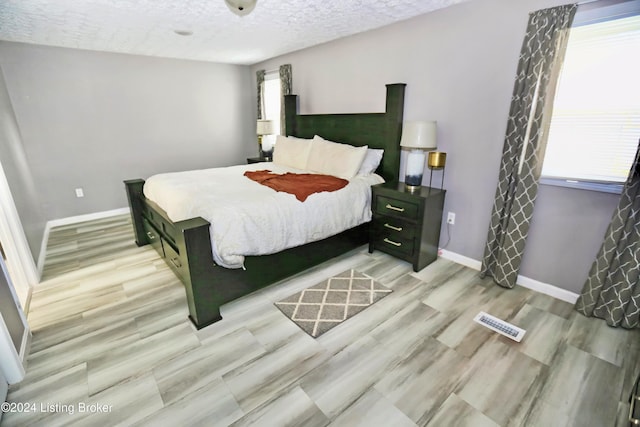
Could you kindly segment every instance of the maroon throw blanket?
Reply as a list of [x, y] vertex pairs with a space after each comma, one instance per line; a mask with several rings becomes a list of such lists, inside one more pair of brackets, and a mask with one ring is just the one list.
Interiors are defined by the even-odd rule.
[[334, 176], [318, 174], [297, 174], [293, 173], [275, 174], [268, 170], [261, 170], [259, 171], [247, 171], [243, 174], [248, 178], [277, 191], [293, 194], [299, 201], [303, 202], [312, 194], [319, 192], [339, 190], [347, 185], [349, 181]]

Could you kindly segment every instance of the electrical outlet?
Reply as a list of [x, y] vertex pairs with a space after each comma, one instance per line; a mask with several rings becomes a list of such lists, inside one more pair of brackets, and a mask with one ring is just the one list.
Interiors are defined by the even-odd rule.
[[83, 188], [77, 188], [76, 187], [75, 192], [77, 198], [81, 198], [85, 196], [84, 195]]
[[448, 224], [454, 225], [455, 223], [455, 213], [451, 212], [448, 212], [447, 221]]

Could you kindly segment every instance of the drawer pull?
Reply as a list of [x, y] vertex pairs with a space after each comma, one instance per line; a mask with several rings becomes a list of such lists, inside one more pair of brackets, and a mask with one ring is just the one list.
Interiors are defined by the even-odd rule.
[[385, 208], [399, 212], [403, 212], [406, 210], [403, 208], [397, 207], [390, 204], [386, 204]]
[[182, 265], [178, 257], [173, 257], [175, 258], [170, 258], [170, 260], [175, 267], [177, 268], [181, 268], [182, 266]]
[[149, 240], [153, 240], [155, 239], [155, 235], [151, 232], [149, 231], [146, 233], [149, 239]]
[[386, 237], [383, 241], [386, 243], [390, 244], [394, 246], [399, 247], [403, 244], [402, 243], [396, 242], [393, 241], [387, 238]]
[[384, 226], [385, 227], [398, 232], [400, 232], [404, 229], [402, 227], [398, 227], [391, 225], [387, 223], [385, 223]]

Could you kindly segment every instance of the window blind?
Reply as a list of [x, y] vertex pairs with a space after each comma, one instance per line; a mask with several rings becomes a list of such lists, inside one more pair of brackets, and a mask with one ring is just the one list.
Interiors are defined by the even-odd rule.
[[274, 121], [274, 129], [280, 134], [281, 93], [279, 75], [276, 73], [265, 76], [264, 89], [265, 118]]
[[601, 183], [620, 183], [626, 180], [640, 137], [640, 79], [637, 74], [640, 67], [640, 16], [635, 16], [572, 28], [553, 106], [553, 110], [542, 173], [543, 178]]

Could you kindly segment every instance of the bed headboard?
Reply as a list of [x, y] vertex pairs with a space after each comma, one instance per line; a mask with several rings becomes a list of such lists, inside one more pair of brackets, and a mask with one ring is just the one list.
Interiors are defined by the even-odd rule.
[[386, 85], [386, 111], [382, 113], [330, 114], [298, 115], [298, 95], [285, 95], [285, 104], [286, 135], [312, 139], [314, 135], [318, 135], [328, 140], [359, 146], [367, 145], [371, 148], [381, 148], [385, 150], [381, 164], [376, 172], [389, 182], [398, 180], [400, 159], [400, 142], [402, 130], [405, 83], [397, 83]]

